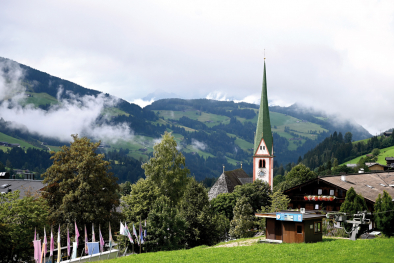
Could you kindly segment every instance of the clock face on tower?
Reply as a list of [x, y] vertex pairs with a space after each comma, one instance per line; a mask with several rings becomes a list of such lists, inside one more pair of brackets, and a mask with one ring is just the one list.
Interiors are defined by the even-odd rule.
[[264, 177], [266, 173], [265, 169], [260, 169], [258, 174], [260, 178], [263, 178]]

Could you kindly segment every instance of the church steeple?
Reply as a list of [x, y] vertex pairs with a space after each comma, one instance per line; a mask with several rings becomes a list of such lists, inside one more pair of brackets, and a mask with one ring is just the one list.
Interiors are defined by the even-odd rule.
[[267, 93], [266, 70], [265, 57], [264, 60], [264, 66], [263, 81], [261, 97], [258, 119], [254, 141], [254, 155], [255, 155], [262, 140], [263, 139], [268, 151], [269, 155], [272, 156], [273, 154], [273, 136], [272, 136], [270, 120], [268, 102]]

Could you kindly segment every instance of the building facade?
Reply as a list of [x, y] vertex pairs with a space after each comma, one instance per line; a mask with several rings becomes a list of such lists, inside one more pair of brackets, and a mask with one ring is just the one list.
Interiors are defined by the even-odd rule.
[[261, 180], [267, 182], [273, 190], [273, 138], [271, 128], [269, 112], [267, 92], [266, 67], [264, 60], [264, 66], [263, 81], [261, 97], [258, 119], [254, 141], [253, 169], [253, 181], [257, 180]]
[[289, 204], [289, 208], [296, 209], [304, 208], [307, 210], [316, 210], [339, 211], [342, 203], [345, 201], [347, 191], [352, 187], [357, 194], [361, 194], [365, 200], [369, 211], [373, 211], [375, 202], [379, 195], [386, 191], [394, 198], [394, 172], [389, 171], [385, 172], [363, 173], [330, 176], [314, 179], [286, 190], [284, 192], [291, 200]]

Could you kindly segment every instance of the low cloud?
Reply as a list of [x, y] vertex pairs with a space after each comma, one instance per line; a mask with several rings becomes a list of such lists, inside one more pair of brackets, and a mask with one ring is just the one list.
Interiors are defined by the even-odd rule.
[[194, 149], [203, 151], [207, 148], [206, 144], [195, 139], [192, 139], [192, 146]]
[[131, 103], [139, 105], [142, 109], [143, 108], [153, 103], [154, 101], [154, 99], [148, 100], [138, 99], [136, 99], [131, 102]]
[[228, 101], [231, 99], [227, 98], [227, 94], [223, 92], [219, 91], [212, 91], [214, 92], [210, 92], [206, 97], [206, 99], [222, 101]]
[[131, 140], [133, 137], [133, 133], [128, 124], [124, 123], [117, 125], [100, 124], [96, 123], [97, 118], [101, 116], [105, 107], [114, 107], [117, 103], [119, 99], [101, 94], [97, 96], [86, 95], [81, 97], [73, 94], [68, 94], [71, 99], [61, 99], [63, 92], [62, 87], [59, 87], [57, 95], [60, 104], [51, 106], [48, 111], [29, 105], [22, 107], [19, 103], [26, 97], [25, 88], [20, 84], [25, 72], [15, 63], [0, 63], [0, 70], [0, 99], [4, 101], [0, 104], [0, 117], [9, 122], [11, 122], [10, 127], [25, 130], [31, 133], [57, 139], [63, 141], [70, 141], [70, 134], [78, 134], [82, 136], [87, 136], [93, 139], [100, 139], [109, 142], [114, 142], [120, 139]]

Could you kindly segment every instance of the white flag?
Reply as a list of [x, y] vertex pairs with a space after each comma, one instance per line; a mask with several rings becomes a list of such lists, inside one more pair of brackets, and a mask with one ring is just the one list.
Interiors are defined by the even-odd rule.
[[124, 225], [120, 222], [120, 235], [128, 235], [126, 234], [125, 233], [125, 229]]

